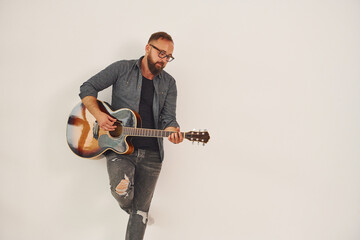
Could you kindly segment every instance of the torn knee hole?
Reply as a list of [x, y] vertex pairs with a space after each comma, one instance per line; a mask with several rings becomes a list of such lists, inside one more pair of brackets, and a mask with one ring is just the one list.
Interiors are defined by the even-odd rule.
[[121, 180], [119, 184], [116, 186], [115, 190], [118, 195], [126, 195], [130, 185], [130, 182], [127, 176], [125, 174], [125, 178]]

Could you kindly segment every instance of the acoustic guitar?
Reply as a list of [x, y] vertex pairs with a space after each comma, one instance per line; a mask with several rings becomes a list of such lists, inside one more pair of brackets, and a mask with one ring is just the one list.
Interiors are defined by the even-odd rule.
[[[111, 150], [120, 154], [131, 154], [134, 150], [134, 148], [129, 137], [133, 136], [144, 137], [167, 137], [174, 132], [155, 129], [149, 129], [141, 128], [141, 118], [138, 113], [130, 109], [124, 108], [114, 111], [105, 103], [98, 100], [98, 104], [101, 110], [117, 119], [114, 124], [117, 128], [113, 131], [106, 131], [100, 128], [95, 118], [81, 102], [74, 107], [69, 116], [67, 124], [67, 142], [71, 150], [78, 156], [86, 158], [96, 158], [108, 150]], [[210, 138], [208, 131], [191, 131], [189, 132], [181, 132], [184, 138], [190, 141], [206, 144]]]

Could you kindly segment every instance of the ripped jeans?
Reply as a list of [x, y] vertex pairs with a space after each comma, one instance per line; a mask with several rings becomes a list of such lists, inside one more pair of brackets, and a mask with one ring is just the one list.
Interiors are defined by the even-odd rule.
[[139, 240], [143, 239], [148, 219], [148, 213], [155, 188], [157, 180], [159, 176], [162, 164], [159, 152], [144, 150], [140, 149], [133, 152], [135, 153], [128, 155], [122, 155], [111, 152], [106, 154], [108, 172], [109, 176], [111, 193], [118, 202], [121, 208], [129, 214], [129, 219], [126, 234], [126, 240]]

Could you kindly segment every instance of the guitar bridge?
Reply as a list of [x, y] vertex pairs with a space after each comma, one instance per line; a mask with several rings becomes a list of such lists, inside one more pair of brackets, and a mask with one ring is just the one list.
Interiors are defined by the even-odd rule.
[[93, 138], [97, 140], [98, 140], [99, 136], [99, 130], [100, 128], [96, 120], [93, 127]]

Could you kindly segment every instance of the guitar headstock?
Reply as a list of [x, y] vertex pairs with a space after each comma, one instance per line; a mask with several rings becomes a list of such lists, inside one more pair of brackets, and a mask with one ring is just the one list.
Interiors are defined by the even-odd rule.
[[203, 143], [203, 145], [209, 141], [210, 137], [209, 133], [205, 130], [201, 131], [192, 130], [194, 131], [186, 132], [184, 137], [190, 141], [194, 142]]

